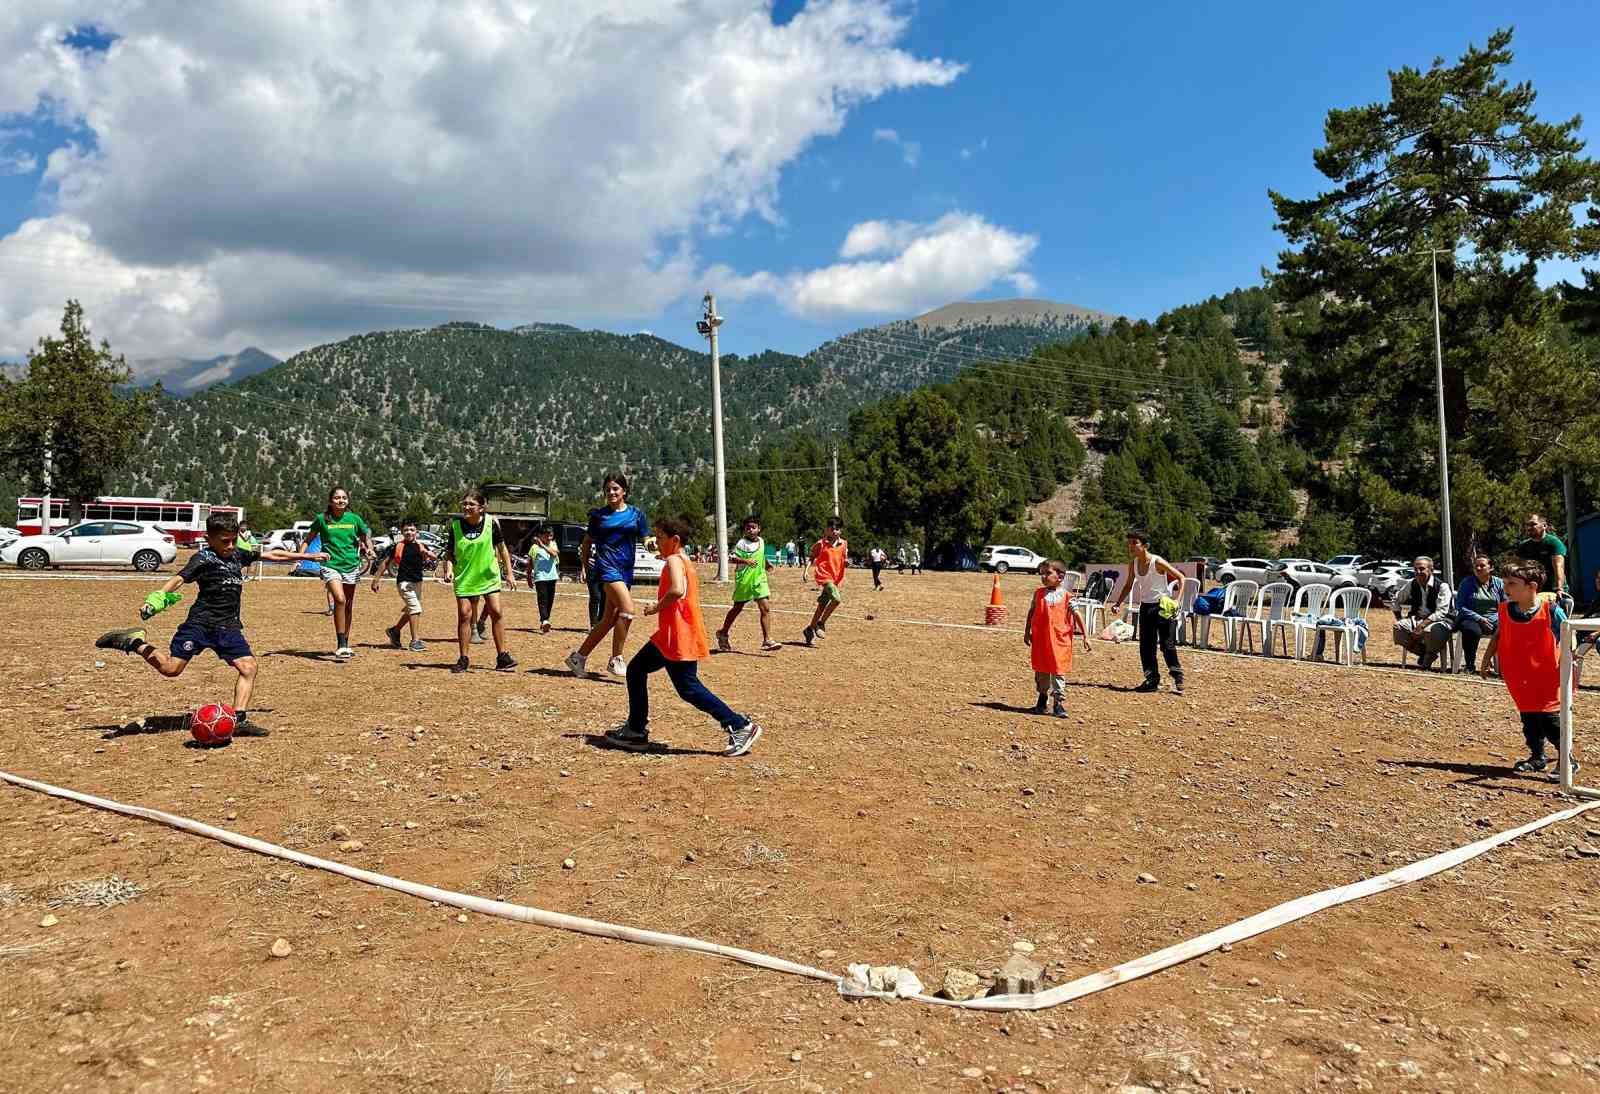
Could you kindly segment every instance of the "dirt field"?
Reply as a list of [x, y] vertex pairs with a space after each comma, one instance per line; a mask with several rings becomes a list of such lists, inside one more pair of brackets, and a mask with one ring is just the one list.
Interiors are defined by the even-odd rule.
[[[952, 965], [986, 974], [1025, 939], [1054, 983], [1109, 966], [1310, 892], [1355, 880], [1570, 805], [1544, 780], [1508, 773], [1523, 744], [1504, 689], [1473, 680], [1186, 653], [1190, 695], [1136, 695], [1137, 651], [1097, 644], [1070, 679], [1068, 722], [1028, 716], [1033, 684], [1018, 630], [1032, 579], [1008, 575], [1009, 631], [894, 623], [978, 621], [989, 580], [969, 575], [890, 576], [882, 595], [855, 573], [825, 645], [757, 656], [753, 615], [735, 629], [740, 651], [701, 666], [709, 686], [768, 729], [751, 757], [722, 759], [718, 731], [655, 679], [653, 735], [675, 751], [643, 757], [597, 749], [586, 739], [625, 716], [623, 687], [557, 672], [585, 610], [564, 585], [554, 635], [534, 635], [531, 595], [510, 598], [515, 674], [452, 675], [448, 595], [430, 585], [424, 654], [379, 648], [398, 598], [361, 589], [353, 664], [338, 665], [313, 581], [265, 581], [246, 588], [246, 631], [262, 661], [256, 708], [273, 736], [199, 751], [179, 731], [116, 735], [125, 722], [231, 696], [231, 672], [208, 656], [177, 681], [163, 680], [136, 659], [91, 648], [99, 631], [131, 621], [148, 581], [0, 580], [0, 767], [16, 773], [167, 811], [419, 882], [756, 949], [840, 970], [850, 961], [910, 965], [934, 989]], [[140, 822], [4, 787], [0, 792], [0, 1086], [8, 1090], [272, 1091], [761, 1090], [1572, 1090], [1600, 1084], [1600, 860], [1579, 855], [1600, 842], [1599, 810], [1427, 881], [1337, 909], [1164, 973], [1040, 1014], [988, 1015], [839, 998], [830, 986], [708, 958], [472, 916]], [[779, 637], [797, 641], [809, 602], [793, 570], [776, 574]], [[101, 907], [113, 874], [138, 888], [131, 901]], [[150, 625], [164, 643], [188, 603]], [[1394, 660], [1380, 624], [1371, 660]]]

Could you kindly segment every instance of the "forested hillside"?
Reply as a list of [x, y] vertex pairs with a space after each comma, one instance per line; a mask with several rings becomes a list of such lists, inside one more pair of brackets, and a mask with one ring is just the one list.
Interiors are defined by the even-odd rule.
[[[1292, 527], [1300, 514], [1293, 486], [1311, 470], [1303, 454], [1270, 427], [1271, 373], [1255, 344], [1276, 338], [1276, 316], [1265, 291], [1255, 288], [1168, 313], [1155, 323], [1123, 321], [1035, 351], [1024, 360], [973, 363], [955, 379], [871, 404], [851, 415], [841, 443], [841, 509], [856, 540], [912, 541], [931, 551], [999, 536], [1081, 560], [1119, 557], [1130, 522], [1147, 527], [1171, 555], [1223, 550], [1231, 539], [1250, 550], [1264, 550], [1267, 533]], [[760, 512], [774, 537], [812, 534], [832, 508], [828, 471], [826, 445], [814, 435], [766, 448], [729, 478], [729, 513]], [[1084, 472], [1092, 449], [1099, 469], [1087, 475], [1082, 508], [1069, 526], [1017, 528], [1026, 508]], [[711, 481], [701, 476], [662, 501], [665, 508], [709, 513]], [[1249, 342], [1235, 336], [1236, 328], [1253, 332]]]
[[[240, 501], [255, 508], [300, 509], [322, 497], [331, 482], [347, 482], [359, 496], [449, 498], [469, 483], [496, 479], [554, 484], [559, 495], [588, 501], [601, 471], [627, 463], [646, 499], [709, 468], [711, 456], [709, 356], [649, 335], [625, 336], [539, 323], [507, 331], [474, 324], [452, 324], [428, 330], [377, 332], [306, 351], [256, 376], [159, 404], [150, 434], [151, 459], [122, 490]], [[801, 357], [775, 352], [722, 358], [727, 452], [740, 457], [765, 440], [798, 431], [820, 436], [840, 430], [851, 412], [876, 399], [952, 375], [985, 352], [1020, 351], [1083, 332], [1092, 320], [1030, 322], [1025, 317], [950, 331], [908, 323], [860, 331]]]

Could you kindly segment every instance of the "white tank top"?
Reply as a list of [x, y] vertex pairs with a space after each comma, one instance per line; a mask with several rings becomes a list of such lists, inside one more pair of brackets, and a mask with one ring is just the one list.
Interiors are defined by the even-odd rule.
[[1137, 563], [1133, 564], [1134, 577], [1132, 599], [1134, 603], [1142, 605], [1158, 603], [1167, 593], [1168, 584], [1166, 579], [1157, 568], [1157, 563], [1161, 561], [1158, 556], [1151, 554], [1147, 560], [1148, 569], [1144, 574], [1139, 573]]

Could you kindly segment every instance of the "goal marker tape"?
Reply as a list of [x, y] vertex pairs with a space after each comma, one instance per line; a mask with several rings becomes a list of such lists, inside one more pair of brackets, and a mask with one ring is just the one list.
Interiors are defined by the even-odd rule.
[[[244, 849], [428, 900], [492, 916], [623, 941], [681, 949], [726, 958], [757, 967], [833, 983], [845, 997], [899, 998], [892, 993], [877, 992], [835, 973], [753, 951], [679, 935], [624, 926], [436, 888], [313, 856], [166, 812], [116, 802], [0, 771], [0, 782], [107, 811], [155, 822]], [[955, 1001], [920, 994], [903, 997], [922, 1003], [976, 1010], [1044, 1010], [1156, 973], [1335, 906], [1381, 893], [1447, 870], [1522, 836], [1600, 807], [1600, 800], [1561, 810], [1523, 825], [1429, 857], [1387, 873], [1292, 900], [1194, 938], [1041, 992]]]

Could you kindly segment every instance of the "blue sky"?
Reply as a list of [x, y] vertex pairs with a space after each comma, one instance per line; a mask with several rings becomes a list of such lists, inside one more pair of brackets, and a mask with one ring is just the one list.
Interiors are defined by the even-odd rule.
[[[757, 0], [701, 0], [732, 22], [714, 42], [671, 33], [674, 11], [606, 40], [578, 77], [525, 85], [429, 0], [396, 0], [390, 31], [357, 0], [347, 3], [349, 28], [274, 24], [258, 7], [219, 0], [210, 23], [135, 15], [109, 32], [187, 52], [217, 77], [183, 82], [103, 34], [63, 62], [38, 46], [47, 16], [12, 40], [23, 74], [0, 86], [0, 226], [0, 273], [32, 278], [32, 297], [0, 300], [0, 353], [13, 357], [67, 291], [84, 297], [96, 329], [136, 353], [206, 356], [255, 343], [279, 354], [358, 330], [471, 318], [502, 325], [536, 319], [656, 333], [690, 344], [702, 288], [722, 293], [727, 351], [806, 350], [832, 335], [959, 298], [1033, 295], [1144, 318], [1257, 279], [1279, 250], [1266, 189], [1307, 196], [1323, 184], [1310, 163], [1327, 109], [1385, 99], [1388, 69], [1453, 57], [1510, 20], [1516, 27], [1514, 78], [1533, 81], [1545, 119], [1585, 114], [1591, 141], [1600, 133], [1600, 82], [1592, 77], [1592, 4], [1499, 4], [1161, 5], [1091, 6], [1014, 2], [835, 0], [817, 7], [783, 0], [768, 14]], [[400, 103], [377, 101], [407, 76], [372, 43], [408, 35], [463, 58], [448, 86], [420, 71]], [[306, 71], [253, 101], [243, 89], [275, 78], [305, 54]], [[831, 14], [873, 27], [866, 45], [828, 24]], [[87, 152], [44, 174], [46, 157], [74, 139]], [[700, 50], [723, 51], [727, 63], [701, 83]], [[543, 47], [531, 38], [509, 48], [517, 67]], [[562, 48], [595, 40], [594, 29], [575, 22]]]

